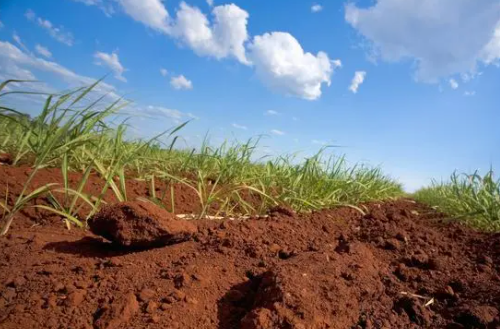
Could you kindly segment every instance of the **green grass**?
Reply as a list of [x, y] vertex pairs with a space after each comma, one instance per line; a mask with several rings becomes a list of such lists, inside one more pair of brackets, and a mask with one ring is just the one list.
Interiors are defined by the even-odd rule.
[[417, 191], [414, 196], [417, 201], [428, 204], [445, 213], [453, 216], [453, 219], [463, 221], [468, 224], [479, 229], [491, 231], [500, 231], [500, 180], [496, 180], [492, 171], [482, 175], [477, 172], [470, 174], [460, 174], [454, 173], [448, 182], [435, 182], [429, 187]]
[[[2, 100], [10, 92], [0, 93], [0, 152], [6, 152], [14, 156], [14, 165], [31, 165], [34, 169], [25, 185], [25, 189], [14, 204], [0, 203], [5, 212], [1, 222], [4, 235], [19, 210], [33, 204], [32, 200], [42, 195], [47, 196], [50, 202], [42, 207], [61, 216], [68, 225], [85, 226], [85, 221], [102, 206], [104, 194], [111, 189], [119, 201], [128, 200], [126, 185], [128, 179], [146, 180], [151, 187], [150, 201], [162, 206], [161, 201], [164, 197], [175, 198], [174, 189], [163, 191], [156, 195], [155, 186], [162, 182], [171, 185], [175, 183], [187, 186], [195, 192], [203, 209], [197, 215], [200, 219], [208, 215], [232, 216], [262, 214], [271, 206], [280, 205], [290, 206], [299, 211], [307, 211], [344, 205], [354, 206], [361, 202], [398, 197], [403, 194], [401, 185], [382, 173], [380, 169], [359, 165], [349, 166], [344, 158], [326, 154], [326, 149], [321, 150], [315, 155], [302, 161], [294, 156], [284, 156], [272, 158], [258, 158], [256, 154], [260, 139], [251, 139], [245, 142], [225, 142], [215, 147], [210, 145], [208, 137], [197, 150], [184, 150], [176, 147], [176, 142], [186, 122], [148, 140], [126, 138], [127, 125], [126, 120], [116, 124], [117, 113], [128, 103], [118, 100], [110, 104], [103, 104], [103, 97], [91, 102], [88, 96], [95, 93], [96, 84], [59, 95], [49, 95], [38, 117], [31, 119], [20, 111], [2, 105]], [[28, 194], [28, 184], [42, 167], [60, 167], [64, 183], [60, 186], [48, 185]], [[90, 172], [98, 173], [105, 183], [100, 195], [85, 195], [83, 191]], [[70, 189], [67, 177], [69, 172], [81, 172], [83, 179], [76, 189]], [[77, 217], [82, 203], [89, 205], [92, 210], [83, 218]]]

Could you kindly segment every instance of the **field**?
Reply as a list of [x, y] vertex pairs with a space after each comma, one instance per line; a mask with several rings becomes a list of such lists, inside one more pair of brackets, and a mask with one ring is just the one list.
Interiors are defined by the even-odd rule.
[[491, 173], [484, 175], [452, 176], [451, 182], [437, 183], [410, 196], [404, 193], [400, 184], [378, 168], [348, 165], [343, 157], [328, 156], [326, 150], [302, 161], [294, 157], [258, 158], [258, 140], [212, 146], [208, 138], [198, 149], [188, 150], [176, 147], [185, 123], [147, 141], [128, 138], [127, 123], [118, 113], [127, 104], [119, 100], [109, 104], [95, 97], [95, 85], [48, 98], [38, 117], [31, 118], [21, 111], [1, 104], [7, 83], [0, 85], [0, 219], [0, 328], [240, 328], [245, 329], [298, 328], [500, 328], [500, 235], [490, 232], [500, 230], [500, 186]]

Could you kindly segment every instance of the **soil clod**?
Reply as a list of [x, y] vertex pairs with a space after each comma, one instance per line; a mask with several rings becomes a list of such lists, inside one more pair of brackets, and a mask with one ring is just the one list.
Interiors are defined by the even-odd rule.
[[188, 240], [197, 230], [196, 226], [190, 222], [178, 219], [173, 215], [165, 210], [151, 203], [145, 202], [124, 202], [105, 206], [95, 215], [89, 219], [89, 224], [90, 228], [93, 233], [117, 244], [126, 247], [148, 248], [178, 243]]

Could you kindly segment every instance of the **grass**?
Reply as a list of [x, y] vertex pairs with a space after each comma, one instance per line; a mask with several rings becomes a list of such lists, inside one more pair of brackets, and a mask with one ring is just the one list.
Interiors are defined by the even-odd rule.
[[414, 195], [416, 200], [430, 205], [441, 211], [454, 217], [455, 220], [459, 220], [479, 229], [490, 231], [500, 231], [500, 180], [495, 179], [493, 171], [490, 171], [484, 175], [481, 175], [477, 172], [470, 174], [460, 174], [454, 173], [448, 182], [433, 182], [431, 186], [417, 191]]
[[[324, 149], [313, 156], [302, 161], [295, 156], [286, 156], [271, 158], [257, 158], [259, 139], [251, 139], [245, 142], [225, 142], [218, 146], [211, 146], [207, 137], [198, 150], [184, 150], [176, 147], [176, 142], [186, 122], [148, 140], [126, 138], [127, 125], [125, 120], [115, 125], [118, 112], [128, 104], [120, 99], [105, 105], [103, 96], [94, 101], [90, 97], [99, 81], [90, 86], [58, 95], [48, 95], [45, 104], [36, 118], [31, 119], [20, 111], [2, 105], [2, 100], [9, 92], [1, 93], [3, 87], [13, 81], [8, 81], [0, 85], [0, 151], [14, 155], [14, 165], [31, 165], [33, 169], [21, 194], [14, 203], [0, 202], [4, 212], [1, 222], [2, 234], [6, 233], [17, 213], [25, 207], [33, 205], [34, 201], [42, 195], [49, 200], [48, 204], [35, 205], [62, 217], [68, 227], [75, 225], [84, 227], [87, 219], [98, 210], [104, 202], [104, 196], [110, 188], [119, 201], [128, 200], [126, 180], [135, 179], [147, 181], [151, 187], [149, 200], [161, 206], [165, 196], [172, 200], [176, 197], [172, 184], [181, 184], [193, 190], [198, 197], [201, 208], [199, 219], [209, 215], [235, 216], [261, 214], [271, 207], [277, 205], [288, 205], [299, 211], [307, 211], [344, 205], [354, 206], [361, 202], [397, 197], [403, 194], [400, 184], [382, 173], [380, 169], [357, 165], [349, 166], [343, 157], [327, 156]], [[30, 191], [30, 183], [40, 170], [47, 167], [60, 167], [63, 178], [62, 186], [50, 184]], [[90, 173], [97, 173], [105, 183], [99, 195], [87, 195], [83, 192]], [[78, 172], [83, 175], [80, 184], [74, 190], [69, 186], [68, 177], [69, 172]], [[79, 216], [82, 204], [89, 206], [90, 210], [85, 216]], [[156, 194], [156, 187], [161, 183], [170, 188]]]

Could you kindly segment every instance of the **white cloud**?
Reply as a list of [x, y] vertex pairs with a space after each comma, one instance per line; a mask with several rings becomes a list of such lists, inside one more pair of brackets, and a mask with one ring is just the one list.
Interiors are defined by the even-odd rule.
[[16, 32], [14, 32], [12, 37], [13, 39], [25, 52], [29, 52], [28, 48], [26, 47], [19, 36]]
[[328, 145], [328, 142], [322, 140], [318, 140], [314, 139], [310, 142], [313, 144], [325, 146]]
[[47, 58], [51, 58], [52, 57], [52, 53], [45, 47], [42, 46], [38, 44], [35, 47], [36, 52], [41, 55]]
[[269, 110], [267, 111], [263, 114], [270, 116], [275, 116], [280, 114], [280, 113], [274, 110]]
[[212, 23], [200, 9], [181, 2], [175, 18], [170, 17], [168, 12], [161, 0], [117, 0], [128, 15], [147, 26], [180, 40], [182, 44], [186, 45], [199, 55], [214, 57], [218, 59], [233, 57], [242, 63], [249, 64], [246, 58], [244, 44], [248, 40], [247, 24], [249, 14], [234, 4], [217, 6], [212, 9], [213, 19]]
[[494, 32], [493, 36], [486, 46], [485, 47], [482, 52], [482, 58], [485, 63], [490, 64], [496, 62], [500, 59], [500, 20], [499, 20]]
[[[95, 82], [96, 79], [85, 76], [79, 75], [63, 66], [55, 62], [45, 60], [24, 52], [9, 42], [0, 41], [0, 67], [4, 68], [11, 66], [11, 70], [17, 70], [18, 73], [21, 72], [31, 79], [34, 78], [33, 74], [27, 68], [43, 71], [53, 75], [65, 82], [70, 87], [80, 87], [84, 85], [89, 85]], [[115, 87], [104, 82], [101, 82], [95, 89], [95, 91], [108, 93], [110, 97], [117, 99], [118, 97], [115, 92]]]
[[244, 43], [248, 40], [247, 23], [249, 14], [234, 4], [214, 7], [212, 11], [214, 18], [212, 25], [209, 21], [206, 15], [201, 12], [197, 7], [193, 7], [181, 1], [180, 8], [177, 12], [176, 17], [169, 28], [168, 34], [173, 36], [192, 49], [196, 53], [201, 56], [210, 56], [219, 59], [233, 57], [242, 63], [249, 64], [246, 58]]
[[315, 13], [319, 12], [323, 10], [323, 7], [321, 5], [317, 4], [313, 5], [311, 8], [311, 12]]
[[173, 77], [171, 78], [170, 83], [174, 89], [180, 90], [183, 89], [191, 89], [193, 88], [192, 81], [188, 80], [184, 75], [178, 75], [180, 76]]
[[457, 89], [459, 86], [458, 82], [454, 79], [450, 79], [449, 82], [451, 88], [453, 89]]
[[142, 115], [151, 118], [157, 118], [162, 117], [167, 118], [173, 120], [177, 125], [183, 121], [187, 121], [191, 118], [198, 118], [190, 113], [185, 113], [175, 109], [171, 109], [160, 106], [154, 106], [150, 105], [145, 107], [139, 107], [136, 112], [138, 115]]
[[120, 62], [117, 52], [114, 52], [110, 54], [98, 51], [94, 55], [96, 65], [104, 66], [110, 69], [114, 73], [114, 77], [119, 80], [123, 82], [127, 82], [127, 79], [122, 75], [126, 70]]
[[356, 71], [353, 78], [350, 87], [349, 85], [349, 90], [353, 93], [357, 93], [359, 87], [364, 81], [366, 76], [366, 72], [364, 71]]
[[72, 46], [74, 42], [74, 38], [71, 32], [66, 31], [64, 27], [62, 26], [57, 27], [53, 25], [50, 21], [37, 16], [35, 12], [30, 9], [28, 9], [25, 15], [28, 20], [35, 22], [41, 27], [45, 29], [50, 34], [52, 38], [68, 46]]
[[232, 123], [232, 126], [235, 128], [243, 130], [247, 130], [249, 128], [246, 126], [235, 123]]
[[465, 91], [464, 94], [464, 96], [470, 97], [475, 96], [476, 92], [477, 91]]
[[272, 134], [280, 136], [285, 135], [285, 132], [281, 131], [282, 130], [272, 129], [271, 132]]
[[168, 23], [169, 15], [161, 0], [143, 0], [139, 1], [135, 0], [117, 0], [120, 4], [126, 13], [135, 20], [142, 23], [147, 26], [156, 30], [164, 32], [167, 32], [168, 28]]
[[492, 63], [500, 58], [500, 3], [496, 0], [484, 0], [480, 1], [464, 0], [376, 0], [372, 6], [365, 8], [359, 8], [351, 2], [346, 7], [345, 19], [367, 39], [372, 43], [374, 55], [386, 61], [394, 62], [409, 59], [416, 62], [416, 79], [427, 82], [435, 82], [441, 78], [458, 73], [467, 73], [476, 71], [477, 62]]
[[214, 0], [206, 0], [207, 3], [211, 8], [214, 4]]
[[160, 68], [160, 74], [164, 77], [168, 75], [168, 71], [166, 69], [162, 68]]
[[274, 32], [255, 37], [249, 46], [250, 54], [250, 58], [256, 67], [257, 73], [261, 80], [271, 88], [286, 94], [310, 100], [318, 99], [322, 93], [321, 88], [323, 83], [329, 86], [331, 82], [331, 75], [340, 62], [338, 61], [331, 61], [326, 53], [320, 51], [316, 56], [308, 52], [304, 52], [300, 44], [290, 33]]
[[73, 0], [73, 1], [82, 3], [88, 6], [97, 6], [99, 9], [103, 11], [106, 16], [110, 17], [114, 14], [115, 10], [110, 2], [106, 2], [102, 0]]

